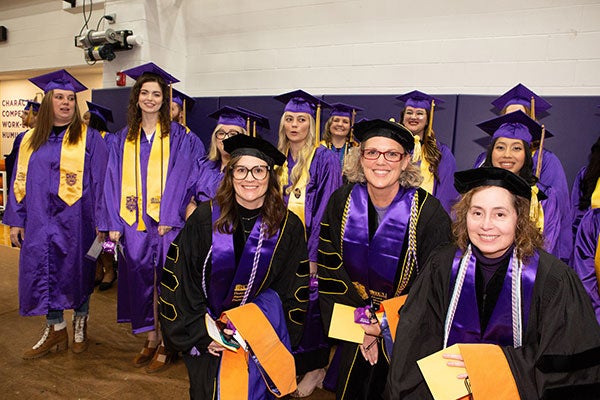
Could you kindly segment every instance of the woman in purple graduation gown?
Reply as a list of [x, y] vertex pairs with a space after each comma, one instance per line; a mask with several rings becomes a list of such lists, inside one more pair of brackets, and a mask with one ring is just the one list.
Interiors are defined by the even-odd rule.
[[[557, 256], [567, 263], [572, 253], [571, 223], [571, 208], [569, 202], [569, 189], [565, 173], [561, 162], [555, 154], [546, 148], [542, 148], [540, 153], [540, 137], [536, 137], [529, 145], [532, 156], [532, 172], [545, 187], [552, 188], [553, 196], [557, 198], [557, 203], [560, 208], [560, 226], [558, 242]], [[536, 121], [538, 116], [547, 111], [552, 105], [525, 86], [519, 83], [491, 103], [502, 115], [520, 110]], [[474, 168], [481, 166], [486, 159], [486, 151], [479, 155], [474, 164]], [[547, 134], [546, 140], [553, 135]]]
[[458, 198], [458, 194], [453, 185], [453, 175], [456, 169], [456, 161], [450, 149], [444, 144], [436, 140], [435, 134], [433, 130], [433, 115], [435, 105], [444, 101], [419, 91], [413, 91], [396, 98], [406, 103], [401, 113], [401, 122], [413, 135], [415, 139], [415, 149], [412, 160], [420, 166], [421, 175], [425, 178], [420, 186], [436, 197], [442, 204], [445, 210], [450, 214], [451, 207]]
[[[560, 240], [562, 211], [557, 194], [554, 189], [539, 182], [532, 172], [532, 162], [529, 144], [533, 139], [538, 139], [541, 134], [541, 126], [521, 111], [516, 111], [476, 125], [493, 137], [488, 149], [484, 166], [492, 166], [509, 170], [522, 178], [531, 185], [533, 194], [532, 199], [531, 217], [539, 228], [543, 233], [544, 243], [544, 249], [559, 258], [561, 253]], [[544, 195], [537, 196], [540, 190]]]
[[317, 281], [317, 258], [320, 224], [322, 216], [330, 196], [342, 183], [342, 175], [339, 161], [333, 153], [323, 146], [319, 145], [317, 123], [320, 119], [320, 108], [329, 106], [321, 100], [301, 90], [298, 90], [275, 97], [286, 105], [280, 122], [278, 148], [287, 158], [282, 168], [281, 185], [288, 209], [298, 215], [306, 227], [306, 231], [311, 280], [311, 297], [304, 329], [304, 335], [301, 343], [294, 351], [297, 373], [304, 376], [294, 397], [305, 397], [311, 394], [315, 387], [323, 380], [329, 359], [329, 345], [324, 333], [319, 311]]
[[[350, 306], [357, 311], [369, 308], [371, 312], [379, 312], [390, 303], [388, 312], [390, 319], [397, 315], [399, 303], [391, 304], [409, 291], [428, 256], [437, 246], [450, 240], [450, 219], [438, 199], [419, 187], [422, 180], [419, 170], [411, 161], [414, 142], [411, 132], [400, 124], [381, 120], [358, 122], [355, 127], [355, 134], [361, 143], [360, 148], [353, 149], [348, 155], [345, 171], [351, 184], [343, 186], [332, 195], [322, 221], [319, 249], [319, 296], [326, 332], [332, 324], [334, 302]], [[382, 398], [391, 352], [392, 335], [382, 318], [372, 320], [370, 326], [361, 325], [365, 331], [360, 344], [344, 341], [342, 346], [336, 399], [351, 399], [362, 400]], [[346, 321], [353, 325], [356, 320]], [[379, 340], [380, 336], [386, 337], [384, 341]]]
[[21, 248], [19, 267], [19, 290], [20, 312], [23, 316], [46, 315], [46, 326], [40, 340], [22, 356], [26, 359], [42, 357], [54, 349], [67, 349], [68, 337], [62, 310], [74, 308], [72, 352], [79, 353], [85, 351], [88, 345], [87, 330], [90, 297], [94, 282], [94, 262], [84, 257], [94, 241], [104, 215], [102, 196], [105, 169], [108, 155], [104, 141], [98, 132], [82, 123], [75, 93], [87, 89], [64, 69], [29, 79], [45, 92], [40, 108], [36, 127], [26, 132], [20, 145], [13, 178], [14, 185], [9, 197], [3, 223], [10, 226], [11, 243]]
[[352, 130], [355, 119], [356, 113], [364, 109], [353, 105], [341, 103], [330, 104], [332, 108], [330, 116], [325, 125], [323, 135], [323, 139], [320, 144], [331, 150], [339, 159], [341, 168], [343, 169], [345, 158], [351, 148], [359, 146], [359, 144], [353, 137]]
[[121, 242], [123, 254], [119, 261], [117, 322], [130, 322], [134, 334], [146, 332], [148, 336], [143, 349], [133, 360], [134, 367], [146, 366], [146, 371], [150, 373], [159, 371], [171, 362], [173, 355], [162, 345], [157, 324], [157, 304], [160, 278], [168, 247], [184, 224], [185, 208], [191, 197], [191, 172], [193, 164], [205, 153], [202, 144], [196, 135], [170, 119], [169, 85], [177, 80], [151, 62], [123, 72], [137, 81], [131, 91], [128, 113], [128, 126], [117, 132], [115, 140], [111, 143], [105, 190], [108, 213], [108, 228], [111, 240]]

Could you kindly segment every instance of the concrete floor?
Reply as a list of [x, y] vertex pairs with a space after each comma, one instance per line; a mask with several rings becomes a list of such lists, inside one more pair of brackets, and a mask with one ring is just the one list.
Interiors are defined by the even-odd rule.
[[[90, 343], [87, 352], [77, 355], [69, 350], [50, 354], [38, 360], [22, 360], [22, 353], [36, 343], [45, 324], [45, 317], [21, 317], [18, 312], [17, 284], [19, 251], [0, 244], [0, 397], [4, 399], [160, 399], [184, 399], [188, 397], [188, 383], [186, 367], [181, 360], [161, 373], [149, 375], [142, 369], [133, 368], [131, 360], [144, 344], [144, 334], [137, 337], [131, 333], [129, 324], [116, 324], [116, 286], [105, 292], [95, 291], [91, 298], [90, 317], [88, 328]], [[307, 400], [331, 400], [335, 398], [333, 393], [317, 389]], [[72, 311], [66, 311], [65, 316], [71, 341], [72, 333]], [[0, 243], [8, 243], [4, 235]]]

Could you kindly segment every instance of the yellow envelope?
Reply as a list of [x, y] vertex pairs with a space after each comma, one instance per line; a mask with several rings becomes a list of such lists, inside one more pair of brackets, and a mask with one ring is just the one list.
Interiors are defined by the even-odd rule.
[[457, 375], [466, 373], [466, 368], [452, 367], [447, 365], [448, 360], [442, 357], [443, 354], [460, 354], [460, 350], [457, 343], [449, 347], [416, 361], [435, 400], [455, 400], [470, 394], [463, 379], [458, 379]]
[[329, 337], [355, 343], [362, 344], [365, 332], [360, 326], [360, 325], [354, 322], [354, 312], [355, 308], [344, 304], [335, 303], [334, 306], [329, 331]]

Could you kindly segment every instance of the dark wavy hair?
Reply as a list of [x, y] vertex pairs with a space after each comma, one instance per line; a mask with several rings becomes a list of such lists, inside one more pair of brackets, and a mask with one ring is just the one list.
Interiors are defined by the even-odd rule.
[[170, 132], [170, 124], [171, 120], [170, 113], [170, 91], [169, 87], [162, 77], [158, 75], [150, 73], [143, 73], [136, 81], [131, 90], [128, 108], [128, 129], [127, 140], [132, 141], [137, 139], [140, 129], [142, 118], [142, 112], [138, 104], [139, 97], [143, 84], [147, 82], [157, 82], [161, 89], [163, 96], [161, 107], [159, 111], [159, 121], [161, 125], [161, 136], [164, 137], [168, 136]]
[[591, 205], [591, 198], [597, 182], [600, 177], [600, 136], [592, 147], [588, 159], [588, 164], [581, 181], [580, 188], [581, 197], [580, 195], [578, 209], [583, 211], [588, 209]]
[[[529, 216], [530, 208], [530, 201], [524, 198], [511, 193], [513, 200], [513, 205], [517, 213], [517, 222], [514, 242], [519, 258], [526, 260], [534, 255], [535, 250], [543, 246], [543, 235]], [[456, 245], [464, 252], [470, 242], [467, 227], [467, 217], [471, 204], [472, 199], [474, 194], [491, 186], [481, 186], [475, 188], [464, 194], [458, 202], [453, 207], [453, 214], [456, 218], [452, 224], [452, 231]]]
[[[225, 170], [225, 175], [216, 193], [215, 199], [222, 213], [215, 223], [214, 230], [223, 233], [231, 234], [235, 231], [239, 219], [235, 197], [233, 181], [233, 173], [230, 167], [236, 165], [242, 156], [237, 156], [231, 158]], [[270, 168], [268, 176], [268, 184], [261, 213], [264, 222], [267, 226], [267, 233], [268, 237], [275, 235], [280, 227], [287, 211], [280, 192], [278, 175], [274, 168]]]
[[[54, 112], [52, 99], [54, 94], [54, 90], [50, 90], [43, 97], [37, 117], [37, 123], [30, 142], [30, 147], [33, 152], [37, 150], [48, 141], [54, 125]], [[74, 93], [75, 97], [74, 110], [74, 114], [71, 121], [68, 126], [68, 131], [67, 144], [77, 144], [82, 137], [81, 130], [83, 123], [77, 101], [76, 93]]]
[[[539, 179], [533, 174], [533, 161], [531, 153], [531, 149], [528, 143], [522, 141], [523, 143], [525, 155], [524, 165], [518, 173], [518, 175], [522, 178], [531, 186], [535, 185]], [[499, 138], [495, 138], [490, 144], [487, 149], [485, 161], [482, 166], [487, 167], [493, 166], [492, 161], [492, 154], [494, 147], [496, 143]]]
[[[441, 161], [442, 155], [437, 145], [437, 143], [434, 130], [432, 129], [428, 135], [429, 118], [430, 110], [426, 110], [426, 118], [425, 116], [427, 122], [425, 126], [421, 149], [422, 153], [422, 157], [429, 163], [430, 167], [430, 172], [432, 172], [436, 181], [439, 182], [439, 176], [438, 171], [439, 165]], [[404, 116], [406, 108], [404, 108], [401, 113], [401, 122], [404, 121]]]

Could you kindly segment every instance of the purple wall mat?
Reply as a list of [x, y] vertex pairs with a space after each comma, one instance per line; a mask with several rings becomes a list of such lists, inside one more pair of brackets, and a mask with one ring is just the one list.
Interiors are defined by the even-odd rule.
[[[549, 139], [544, 143], [546, 148], [557, 154], [562, 163], [570, 186], [579, 169], [586, 164], [591, 146], [600, 135], [600, 96], [551, 96], [545, 98], [554, 105], [546, 114], [537, 116], [540, 120], [555, 137]], [[434, 122], [434, 127], [438, 140], [448, 145], [455, 155], [458, 170], [471, 168], [478, 154], [484, 151], [490, 138], [475, 125], [495, 116], [495, 111], [491, 105], [496, 96], [468, 95], [439, 95], [445, 102], [436, 107]], [[264, 138], [276, 144], [280, 120], [284, 105], [269, 96], [227, 96], [229, 97], [195, 98], [197, 102], [192, 112], [188, 114], [188, 125], [204, 142], [208, 146], [210, 135], [216, 125], [216, 121], [206, 116], [224, 105], [244, 107], [269, 117], [271, 129], [258, 131]], [[398, 119], [403, 103], [395, 99], [395, 95], [326, 95], [322, 97], [326, 102], [344, 102], [363, 107], [366, 110], [358, 114], [357, 118], [378, 118], [387, 119], [391, 117]], [[126, 124], [126, 112], [130, 88], [96, 89], [92, 92], [93, 101], [112, 109], [116, 122], [108, 127], [115, 131]], [[321, 118], [323, 126], [329, 115], [326, 110]]]
[[[544, 148], [554, 152], [562, 162], [570, 188], [578, 171], [582, 166], [586, 165], [591, 146], [597, 139], [600, 134], [600, 111], [597, 107], [600, 102], [600, 96], [551, 96], [545, 97], [553, 106], [547, 113], [537, 116], [539, 120], [555, 136], [545, 141]], [[491, 102], [496, 96], [458, 95], [455, 140], [453, 149], [457, 162], [457, 170], [471, 168], [475, 160], [480, 153], [485, 151], [490, 140], [488, 135], [475, 125], [496, 116], [495, 109], [491, 106]]]
[[[398, 122], [400, 122], [400, 113], [405, 103], [395, 99], [396, 95], [325, 95], [324, 100], [329, 103], [343, 102], [364, 108], [365, 110], [357, 114], [357, 120], [363, 118], [373, 119], [376, 118], [387, 120], [392, 117]], [[434, 113], [434, 121], [433, 126], [437, 139], [451, 148], [453, 144], [453, 138], [456, 104], [456, 95], [434, 95], [445, 102], [436, 106]], [[323, 125], [330, 115], [326, 112], [323, 121]]]

